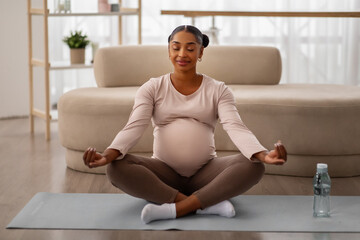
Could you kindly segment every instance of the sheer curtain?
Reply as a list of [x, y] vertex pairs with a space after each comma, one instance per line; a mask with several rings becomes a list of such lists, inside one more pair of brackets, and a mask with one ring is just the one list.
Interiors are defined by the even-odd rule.
[[[219, 31], [218, 37], [220, 45], [258, 45], [275, 46], [280, 49], [283, 61], [283, 68], [282, 83], [322, 83], [360, 85], [360, 76], [359, 71], [360, 65], [359, 52], [360, 36], [360, 19], [350, 18], [291, 18], [269, 17], [215, 17], [215, 23]], [[144, 44], [166, 43], [167, 36], [175, 26], [182, 24], [191, 24], [191, 19], [180, 16], [159, 15], [160, 9], [175, 10], [222, 10], [279, 11], [283, 10], [302, 11], [323, 11], [360, 10], [360, 0], [316, 0], [227, 0], [200, 0], [196, 1], [188, 0], [176, 1], [158, 0], [156, 1], [143, 1], [144, 8], [143, 13], [144, 22], [143, 31], [143, 40]], [[212, 21], [210, 17], [200, 17], [195, 20], [195, 25], [204, 31], [209, 30]]]
[[[270, 17], [215, 17], [215, 26], [219, 29], [218, 38], [220, 45], [251, 45], [274, 46], [280, 49], [283, 62], [283, 71], [281, 83], [321, 83], [355, 85], [360, 86], [360, 76], [359, 72], [360, 64], [360, 18], [292, 18]], [[142, 38], [143, 44], [150, 45], [167, 44], [167, 37], [176, 26], [183, 24], [191, 24], [191, 19], [180, 16], [159, 14], [161, 10], [222, 10], [279, 11], [283, 10], [302, 11], [323, 11], [360, 10], [360, 0], [354, 0], [250, 0], [183, 0], [179, 1], [159, 0], [142, 0]], [[60, 41], [71, 30], [82, 30], [88, 34], [90, 40], [99, 42], [100, 47], [117, 45], [117, 17], [77, 17], [68, 19], [53, 18], [50, 23], [50, 41], [52, 49], [57, 49], [50, 56], [50, 60], [69, 60], [68, 48]], [[71, 89], [80, 87], [95, 86], [92, 69], [84, 70], [52, 71], [52, 101], [56, 102], [61, 94]], [[124, 44], [137, 44], [137, 17], [127, 17], [123, 22], [125, 31]], [[97, 11], [97, 0], [80, 0], [72, 1], [72, 11]], [[212, 21], [210, 17], [201, 17], [195, 19], [195, 25], [205, 32], [211, 28]], [[137, 7], [137, 0], [123, 0], [123, 5], [127, 7]], [[91, 60], [91, 50], [90, 47], [87, 51], [87, 61]]]

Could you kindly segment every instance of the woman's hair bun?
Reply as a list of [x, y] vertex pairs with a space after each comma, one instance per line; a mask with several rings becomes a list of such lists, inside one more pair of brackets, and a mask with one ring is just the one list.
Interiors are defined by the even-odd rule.
[[202, 34], [202, 44], [205, 49], [209, 44], [209, 38], [206, 34]]

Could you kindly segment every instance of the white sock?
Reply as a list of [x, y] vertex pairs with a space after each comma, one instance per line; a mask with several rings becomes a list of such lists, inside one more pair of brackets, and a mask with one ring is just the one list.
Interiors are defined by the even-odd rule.
[[175, 219], [176, 217], [176, 208], [175, 203], [167, 204], [166, 202], [165, 204], [159, 205], [151, 204], [147, 204], [143, 209], [141, 214], [141, 218], [143, 222], [147, 224], [148, 223], [155, 220], [168, 219]]
[[211, 214], [218, 215], [230, 218], [235, 216], [235, 210], [233, 206], [230, 201], [226, 200], [214, 205], [204, 209], [199, 209], [195, 212], [198, 214]]

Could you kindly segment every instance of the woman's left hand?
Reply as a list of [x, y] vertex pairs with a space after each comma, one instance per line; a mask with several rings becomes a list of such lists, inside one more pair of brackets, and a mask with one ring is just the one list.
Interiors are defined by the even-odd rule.
[[287, 158], [287, 152], [284, 146], [281, 142], [280, 140], [275, 144], [274, 145], [274, 150], [271, 150], [267, 155], [266, 153], [264, 160], [263, 158], [263, 162], [269, 164], [282, 165], [286, 162]]

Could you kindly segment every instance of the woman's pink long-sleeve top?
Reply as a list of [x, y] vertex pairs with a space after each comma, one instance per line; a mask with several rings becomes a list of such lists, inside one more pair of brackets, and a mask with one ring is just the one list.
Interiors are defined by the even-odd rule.
[[240, 117], [236, 108], [233, 94], [229, 88], [222, 82], [212, 79], [204, 74], [201, 85], [196, 92], [189, 95], [184, 95], [177, 91], [173, 85], [170, 78], [170, 73], [160, 77], [151, 79], [142, 85], [136, 93], [135, 102], [127, 124], [117, 135], [109, 147], [118, 150], [122, 153], [122, 157], [136, 144], [148, 126], [151, 119], [154, 129], [153, 157], [158, 159], [164, 162], [180, 174], [187, 177], [191, 176], [211, 159], [216, 157], [214, 137], [214, 131], [218, 119], [236, 146], [245, 157], [250, 159], [254, 153], [267, 150], [259, 142], [250, 130], [245, 126]]

